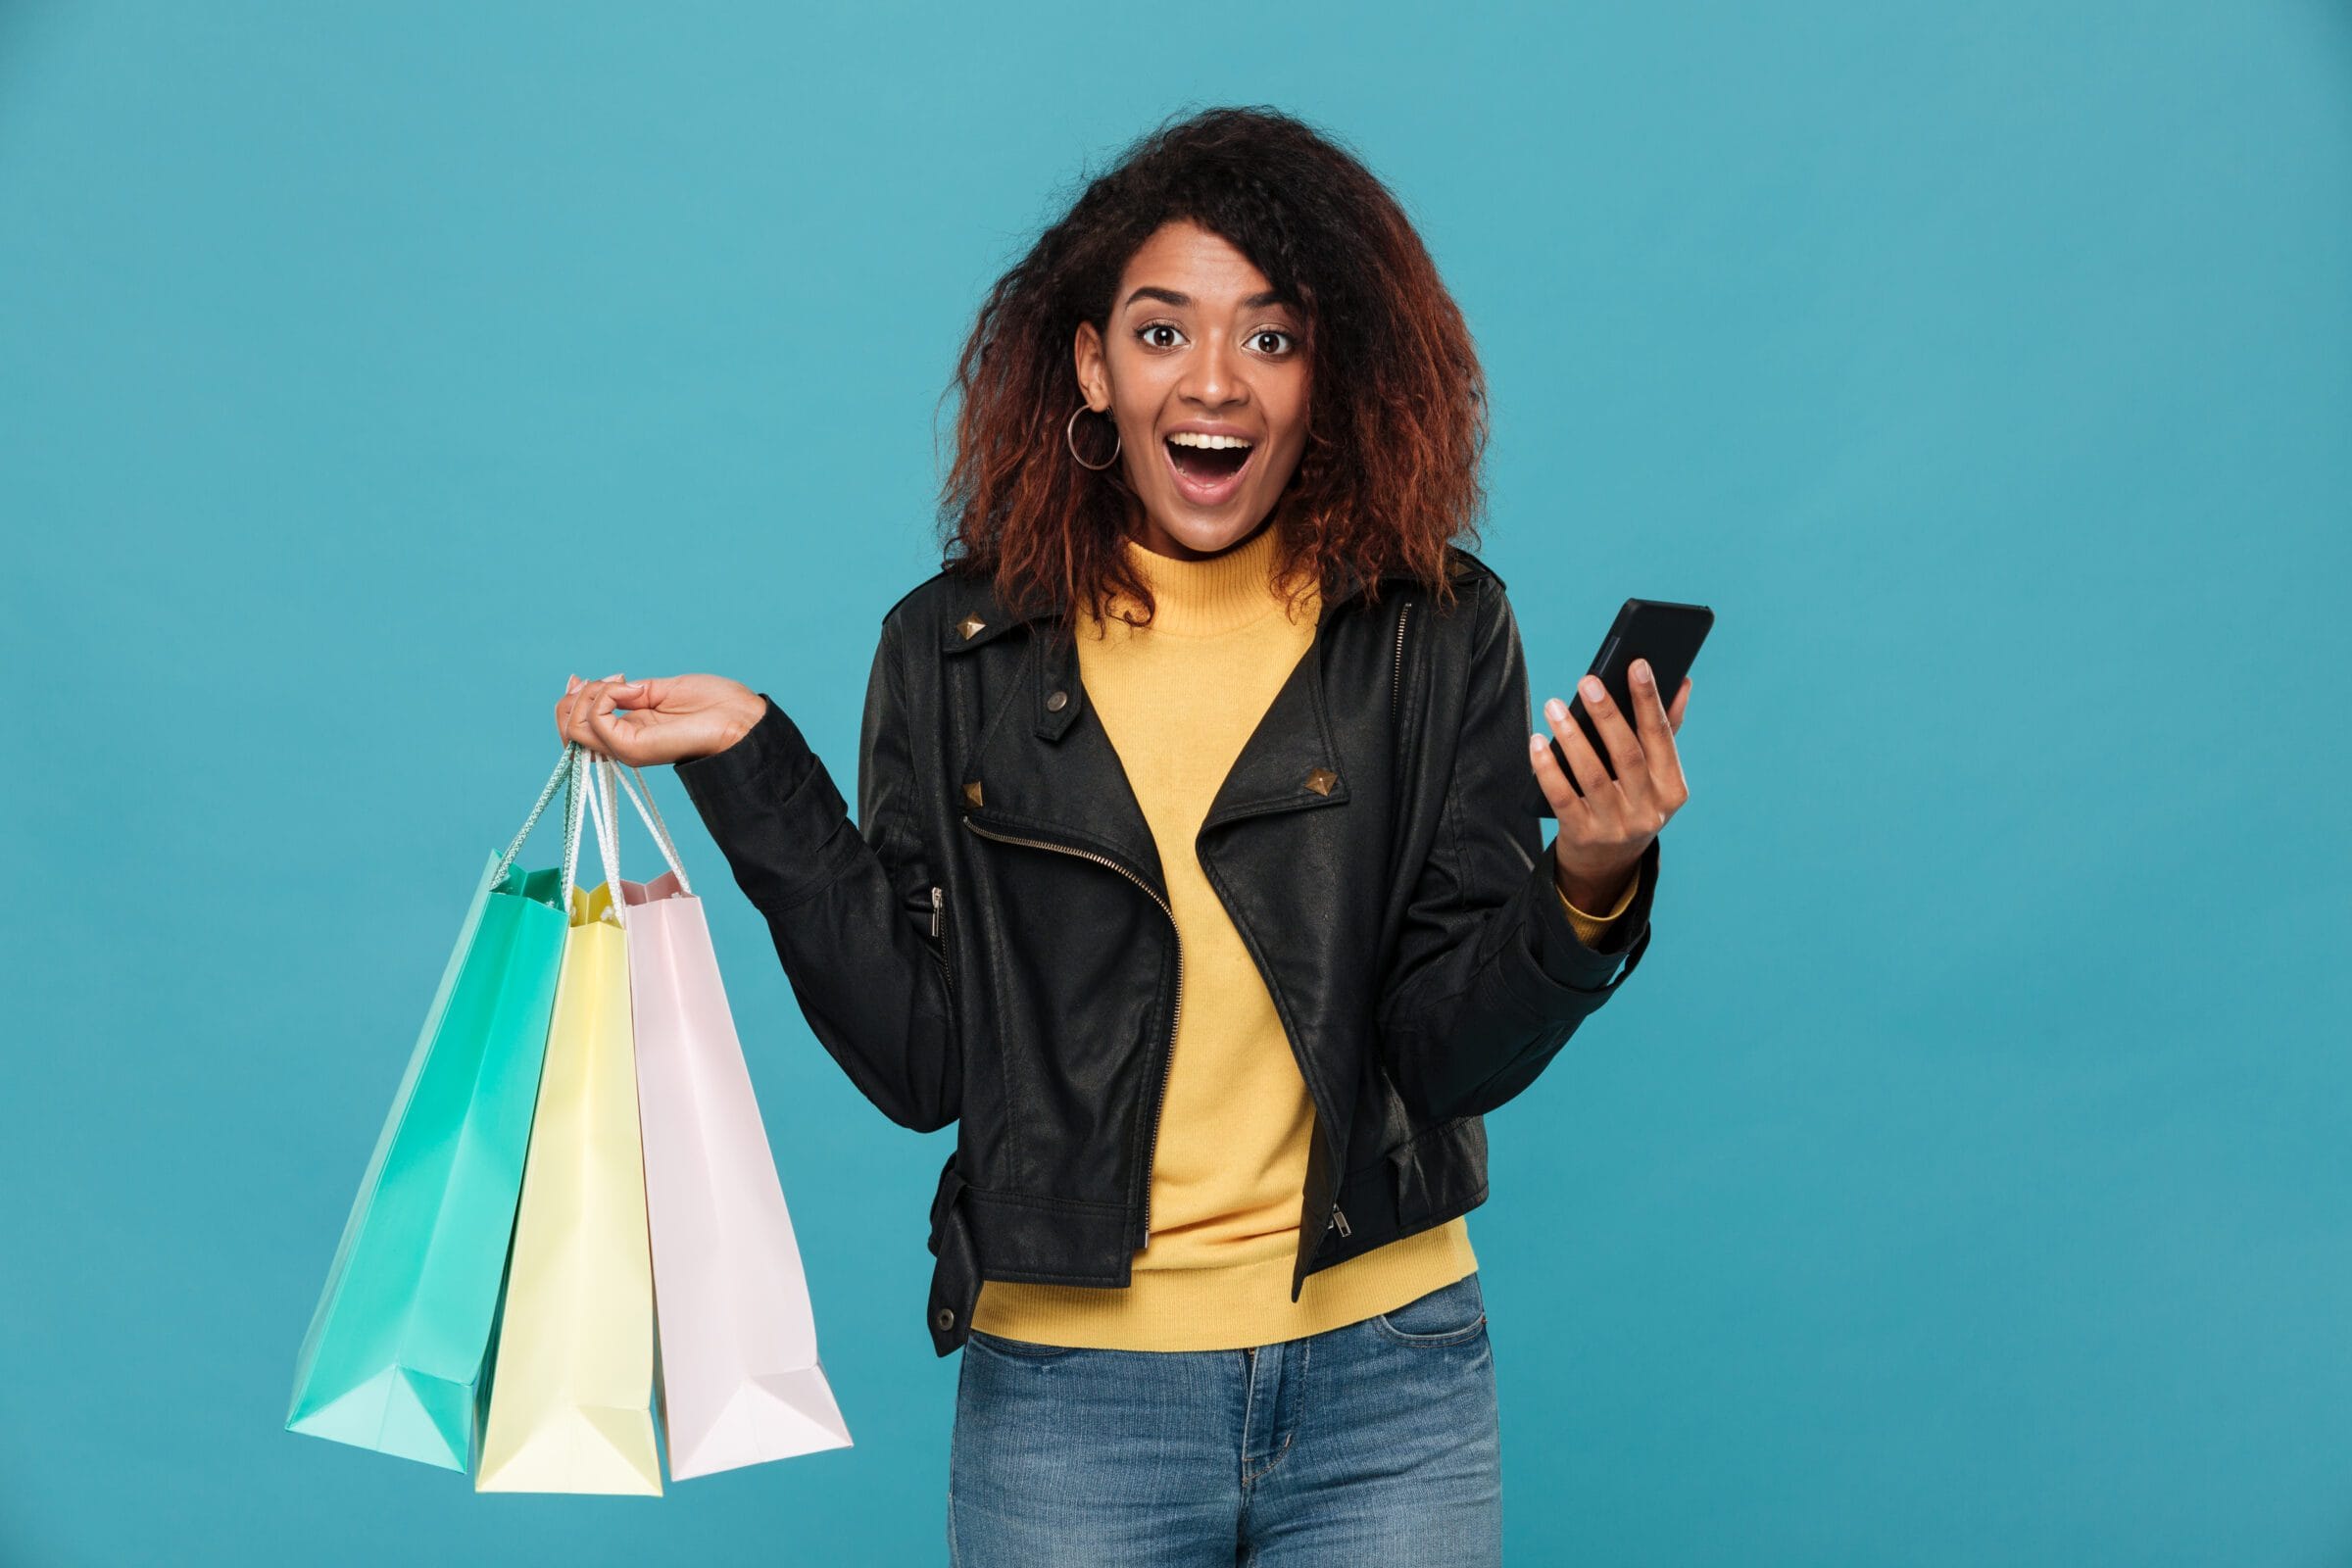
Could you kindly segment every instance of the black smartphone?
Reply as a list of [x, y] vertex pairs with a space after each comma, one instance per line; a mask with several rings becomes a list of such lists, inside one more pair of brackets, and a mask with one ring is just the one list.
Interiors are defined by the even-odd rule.
[[[1588, 671], [1598, 677], [1630, 724], [1636, 714], [1630, 682], [1630, 665], [1637, 657], [1648, 661], [1661, 700], [1669, 709], [1713, 623], [1713, 611], [1707, 606], [1629, 598], [1623, 603]], [[1585, 708], [1580, 694], [1570, 695], [1568, 709], [1612, 778], [1616, 776], [1610, 751]], [[1554, 814], [1531, 769], [1528, 793], [1536, 810], [1544, 816]], [[1553, 758], [1578, 793], [1583, 794], [1557, 738], [1550, 742]]]

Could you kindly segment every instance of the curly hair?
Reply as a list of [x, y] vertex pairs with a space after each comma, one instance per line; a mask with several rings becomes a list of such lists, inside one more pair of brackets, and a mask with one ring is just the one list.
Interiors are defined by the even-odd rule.
[[1165, 122], [1127, 148], [990, 288], [955, 368], [955, 455], [941, 487], [942, 569], [990, 577], [1000, 600], [1017, 612], [1085, 603], [1098, 617], [1114, 591], [1151, 610], [1151, 596], [1119, 548], [1127, 517], [1115, 469], [1083, 469], [1066, 449], [1064, 422], [1084, 397], [1073, 367], [1072, 338], [1081, 319], [1106, 330], [1124, 266], [1162, 224], [1187, 219], [1225, 238], [1300, 308], [1311, 373], [1307, 446], [1278, 504], [1287, 517], [1277, 578], [1293, 585], [1359, 577], [1376, 603], [1378, 573], [1401, 566], [1448, 601], [1447, 548], [1458, 538], [1474, 545], [1485, 499], [1480, 466], [1489, 434], [1484, 374], [1463, 316], [1397, 200], [1348, 148], [1298, 119], [1265, 107], [1216, 107]]

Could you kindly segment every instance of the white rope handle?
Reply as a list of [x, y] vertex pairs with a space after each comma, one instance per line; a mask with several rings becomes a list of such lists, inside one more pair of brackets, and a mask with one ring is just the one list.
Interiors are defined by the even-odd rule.
[[653, 800], [651, 787], [634, 764], [628, 764], [644, 793], [619, 774], [620, 764], [613, 759], [589, 753], [574, 742], [565, 752], [575, 788], [567, 795], [567, 817], [564, 905], [567, 915], [575, 876], [579, 796], [583, 795], [608, 881], [612, 888], [616, 920], [625, 927], [627, 918], [618, 867], [620, 860], [617, 832], [617, 790], [624, 791], [660, 849], [682, 893], [693, 896], [692, 886], [665, 823]]
[[665, 823], [653, 800], [651, 787], [634, 764], [629, 764], [629, 770], [643, 788], [643, 795], [613, 768], [613, 774], [636, 808], [640, 816], [656, 840], [670, 870], [676, 878], [680, 890], [692, 897], [692, 888]]
[[595, 820], [595, 845], [600, 860], [605, 860], [605, 882], [612, 887], [612, 918], [622, 926], [628, 926], [628, 900], [621, 892], [621, 805], [611, 790], [615, 769], [610, 758], [589, 754], [588, 759], [588, 810]]
[[611, 891], [615, 922], [625, 928], [627, 923], [626, 901], [621, 885], [617, 837], [612, 824], [618, 803], [611, 798], [612, 765], [601, 758], [592, 759], [583, 749], [581, 762], [589, 811], [596, 834], [599, 854]]
[[[593, 762], [598, 789], [590, 795], [590, 806], [601, 847], [609, 836], [617, 859], [617, 802], [613, 794], [613, 785], [625, 792], [662, 852], [682, 892], [692, 897], [693, 891], [674, 845], [657, 807], [652, 806], [650, 784], [642, 794], [619, 773], [620, 764], [609, 757], [597, 756]], [[638, 773], [639, 784], [644, 784], [642, 772]], [[638, 772], [632, 763], [629, 770]]]

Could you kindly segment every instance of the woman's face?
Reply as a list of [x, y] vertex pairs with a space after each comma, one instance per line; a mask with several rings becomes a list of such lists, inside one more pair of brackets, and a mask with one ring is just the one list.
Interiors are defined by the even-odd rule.
[[[1267, 518], [1299, 463], [1306, 439], [1310, 370], [1302, 317], [1230, 241], [1187, 220], [1159, 227], [1128, 261], [1112, 303], [1107, 333], [1085, 321], [1076, 330], [1077, 378], [1091, 408], [1111, 413], [1119, 432], [1122, 472], [1135, 497], [1128, 502], [1130, 532], [1147, 549], [1183, 560], [1214, 555], [1245, 539]], [[1100, 419], [1082, 416], [1076, 428], [1079, 449], [1092, 463], [1105, 445]]]

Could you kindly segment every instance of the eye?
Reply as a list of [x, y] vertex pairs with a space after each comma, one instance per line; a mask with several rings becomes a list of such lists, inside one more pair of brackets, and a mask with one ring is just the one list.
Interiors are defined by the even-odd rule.
[[1160, 341], [1153, 341], [1151, 335], [1157, 332], [1166, 332], [1178, 339], [1182, 339], [1182, 332], [1172, 323], [1156, 320], [1138, 329], [1137, 336], [1150, 347], [1158, 348], [1174, 347], [1175, 343]]
[[1270, 338], [1282, 340], [1286, 344], [1295, 344], [1294, 334], [1284, 330], [1272, 328], [1262, 328], [1251, 335], [1251, 341], [1259, 345], [1261, 351], [1278, 357], [1287, 352], [1287, 349], [1267, 349], [1263, 347], [1265, 340]]

